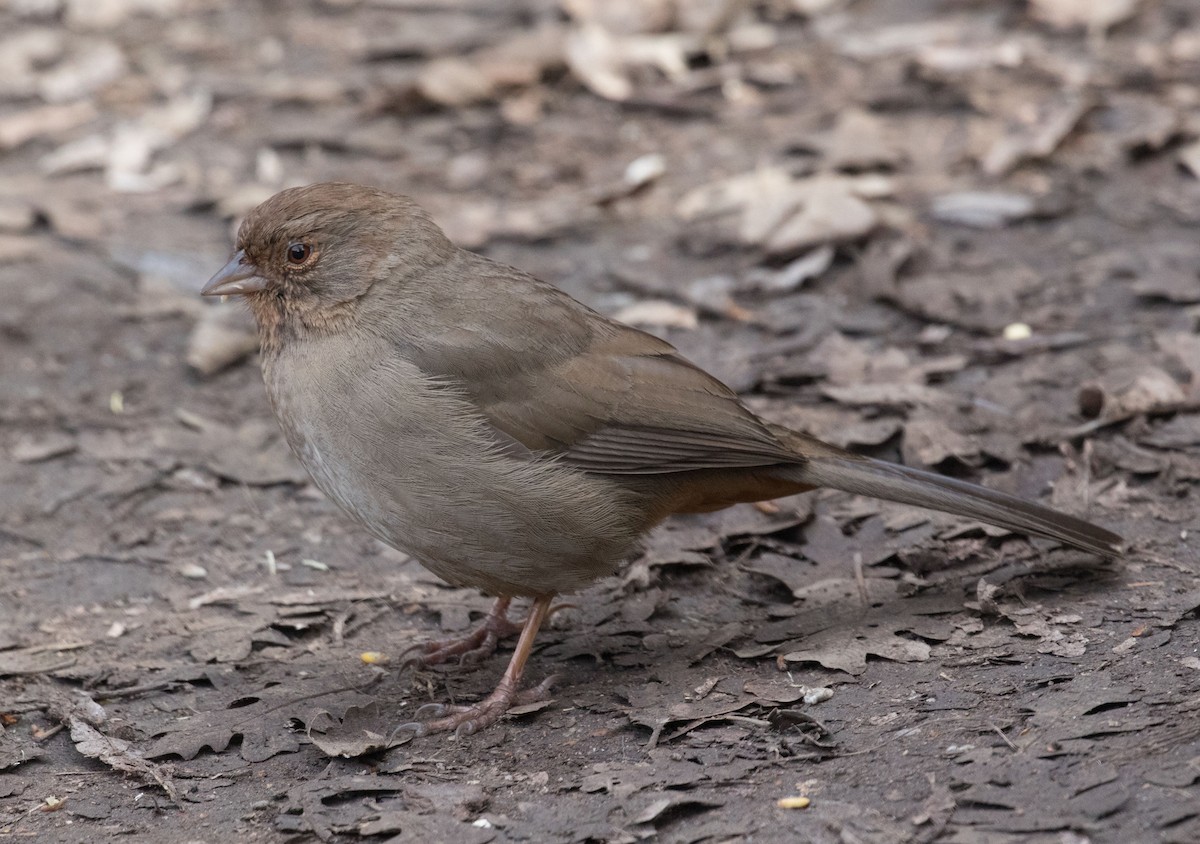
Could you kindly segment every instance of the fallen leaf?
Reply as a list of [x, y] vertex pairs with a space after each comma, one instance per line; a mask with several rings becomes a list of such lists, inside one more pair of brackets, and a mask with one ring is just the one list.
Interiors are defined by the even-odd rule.
[[616, 320], [637, 326], [649, 326], [694, 329], [699, 325], [698, 316], [694, 309], [663, 300], [646, 300], [629, 305], [616, 312], [612, 317]]
[[1082, 27], [1091, 32], [1102, 33], [1114, 26], [1132, 17], [1138, 10], [1139, 0], [1030, 0], [1029, 4], [1030, 10], [1034, 17], [1057, 28], [1066, 29]]
[[830, 169], [858, 171], [899, 165], [903, 159], [903, 154], [890, 136], [892, 129], [888, 122], [862, 109], [850, 108], [842, 111], [838, 116], [834, 126], [828, 133], [816, 136], [813, 141], [822, 152], [825, 165]]
[[126, 74], [128, 65], [124, 52], [113, 42], [99, 38], [89, 38], [84, 41], [85, 46], [55, 65], [51, 70], [39, 76], [37, 84], [39, 95], [48, 103], [66, 103], [82, 99], [101, 90]]
[[168, 772], [160, 765], [149, 761], [126, 740], [104, 734], [77, 715], [71, 715], [69, 719], [70, 734], [77, 750], [84, 756], [96, 759], [114, 769], [159, 785], [174, 802], [179, 803], [178, 793]]
[[899, 662], [923, 662], [929, 659], [931, 648], [927, 643], [901, 634], [906, 631], [904, 620], [896, 619], [890, 625], [881, 620], [872, 626], [854, 628], [840, 627], [818, 632], [799, 643], [800, 647], [785, 651], [780, 658], [785, 662], [815, 662], [827, 668], [857, 675], [865, 672], [867, 656], [875, 656]]
[[980, 445], [975, 439], [956, 430], [950, 426], [942, 412], [925, 410], [914, 413], [905, 425], [902, 452], [905, 464], [914, 466], [935, 467], [952, 457], [966, 465], [978, 465], [981, 461]]
[[[762, 243], [769, 255], [790, 254], [825, 243], [855, 240], [870, 233], [880, 221], [879, 213], [857, 192], [858, 182], [836, 177], [815, 177], [798, 183], [798, 208], [770, 232], [763, 232]], [[879, 190], [875, 183], [870, 188], [870, 194], [875, 196], [890, 192], [890, 188]]]
[[188, 365], [201, 375], [210, 376], [250, 356], [259, 349], [259, 338], [251, 316], [242, 308], [218, 307], [208, 307], [202, 311], [189, 337], [186, 358]]
[[52, 432], [39, 436], [23, 436], [13, 446], [10, 453], [13, 460], [22, 463], [35, 463], [40, 462], [68, 454], [76, 450], [78, 443], [74, 437], [60, 432]]
[[1160, 265], [1134, 281], [1133, 290], [1140, 296], [1152, 299], [1159, 299], [1177, 304], [1189, 304], [1200, 303], [1200, 274], [1194, 266], [1190, 268]]
[[1032, 215], [1036, 207], [1033, 199], [1023, 194], [993, 191], [964, 191], [939, 196], [934, 199], [930, 209], [933, 217], [939, 221], [959, 224], [976, 228], [999, 228]]
[[[45, 756], [45, 751], [33, 740], [32, 736], [19, 738], [17, 733], [13, 730], [0, 728], [0, 772], [8, 771], [21, 765]], [[5, 792], [7, 777], [1, 777], [0, 782], [0, 798], [13, 795], [13, 791]]]
[[1168, 410], [1182, 404], [1186, 397], [1182, 387], [1166, 371], [1151, 367], [1140, 372], [1129, 383], [1109, 389], [1099, 385], [1090, 385], [1091, 390], [1099, 390], [1102, 402], [1098, 422], [1104, 424], [1123, 420], [1139, 414]]
[[83, 101], [69, 104], [39, 106], [0, 117], [0, 149], [13, 149], [37, 138], [57, 136], [90, 122], [98, 116], [95, 105], [90, 102]]
[[310, 719], [306, 725], [307, 735], [317, 747], [329, 756], [352, 758], [387, 749], [410, 740], [413, 734], [407, 731], [393, 737], [394, 729], [399, 724], [395, 710], [382, 711], [379, 701], [374, 700], [364, 706], [348, 706], [340, 718], [323, 709]]
[[632, 823], [637, 824], [652, 824], [669, 811], [674, 818], [680, 812], [690, 815], [725, 805], [723, 801], [710, 798], [701, 799], [687, 796], [671, 795], [655, 799], [633, 818]]
[[1182, 147], [1178, 153], [1178, 159], [1181, 165], [1195, 178], [1200, 179], [1200, 140], [1196, 140]]
[[566, 38], [565, 50], [566, 61], [573, 74], [591, 91], [602, 98], [618, 101], [628, 100], [634, 93], [633, 73], [640, 68], [654, 67], [673, 79], [686, 75], [688, 56], [697, 53], [701, 44], [696, 37], [683, 33], [615, 35], [598, 24], [586, 22], [572, 29]]
[[879, 383], [843, 386], [824, 385], [820, 391], [828, 397], [845, 404], [860, 406], [867, 405], [877, 405], [885, 407], [903, 407], [936, 404], [944, 400], [944, 395], [940, 390], [920, 384], [910, 383]]
[[775, 293], [790, 292], [800, 288], [807, 281], [818, 278], [826, 272], [833, 263], [836, 251], [831, 245], [823, 245], [791, 261], [777, 271], [764, 268], [754, 268], [746, 274], [746, 280], [749, 286], [758, 290]]
[[329, 676], [317, 679], [315, 690], [313, 677], [251, 691], [236, 685], [214, 708], [194, 712], [165, 727], [143, 755], [151, 759], [174, 755], [189, 761], [206, 748], [218, 754], [224, 752], [236, 737], [241, 739], [239, 754], [246, 762], [261, 762], [278, 754], [296, 752], [300, 747], [299, 739], [288, 722], [306, 723], [320, 712], [336, 712], [370, 705], [372, 699], [362, 694], [360, 690], [374, 680], [357, 686]]
[[373, 812], [373, 817], [360, 823], [356, 831], [360, 836], [367, 837], [389, 834], [388, 842], [454, 842], [458, 844], [487, 844], [495, 840], [499, 832], [494, 828], [463, 822], [457, 818], [458, 812], [451, 814], [432, 814], [407, 810], [391, 810], [382, 812]]
[[490, 99], [495, 91], [493, 84], [483, 72], [473, 63], [455, 56], [436, 58], [422, 68], [417, 81], [417, 88], [420, 94], [431, 102], [447, 107], [458, 108]]
[[[1080, 93], [1065, 92], [1028, 108], [1028, 103], [1018, 119], [1013, 122], [1004, 136], [994, 142], [983, 157], [981, 164], [985, 173], [991, 176], [1005, 175], [1025, 161], [1043, 159], [1054, 153], [1092, 107], [1093, 103], [1089, 97]], [[1087, 4], [1091, 0], [1081, 0]]]
[[65, 21], [72, 27], [95, 30], [115, 28], [135, 16], [151, 15], [162, 18], [171, 18], [178, 13], [182, 5], [182, 0], [64, 0]]
[[663, 32], [675, 25], [679, 4], [673, 0], [561, 0], [559, 5], [574, 21], [591, 23], [617, 35]]
[[824, 244], [856, 239], [869, 233], [880, 219], [868, 200], [888, 196], [894, 189], [891, 180], [877, 175], [850, 176], [827, 174], [796, 178], [783, 168], [765, 167], [692, 190], [677, 203], [676, 214], [687, 220], [737, 213], [736, 237], [744, 244], [761, 246], [770, 254], [789, 254]]

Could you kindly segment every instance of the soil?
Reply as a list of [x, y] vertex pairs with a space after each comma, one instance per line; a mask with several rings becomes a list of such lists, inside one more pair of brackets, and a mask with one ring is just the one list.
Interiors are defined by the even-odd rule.
[[[1058, 2], [511, 2], [142, 0], [13, 2], [0, 6], [0, 678], [0, 840], [72, 841], [839, 842], [1192, 842], [1200, 840], [1200, 94], [1200, 10], [1189, 0], [1093, 4]], [[557, 676], [552, 696], [475, 735], [414, 737], [393, 730], [425, 703], [479, 700], [500, 677], [511, 643], [483, 662], [413, 671], [399, 659], [409, 646], [469, 630], [489, 608], [487, 597], [450, 587], [348, 523], [286, 452], [264, 397], [247, 316], [235, 305], [202, 302], [196, 291], [227, 258], [237, 218], [282, 186], [337, 178], [413, 194], [458, 241], [552, 281], [597, 309], [646, 326], [735, 387], [757, 411], [850, 447], [1041, 499], [1124, 533], [1129, 551], [1111, 562], [985, 526], [830, 492], [669, 522], [621, 574], [572, 597], [539, 637], [526, 677]]]

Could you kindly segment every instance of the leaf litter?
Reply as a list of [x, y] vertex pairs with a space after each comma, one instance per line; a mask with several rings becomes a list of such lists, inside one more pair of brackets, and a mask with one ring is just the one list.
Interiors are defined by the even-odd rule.
[[[0, 342], [0, 496], [9, 504], [0, 523], [0, 830], [56, 837], [62, 817], [121, 835], [146, 828], [125, 777], [257, 834], [472, 840], [815, 839], [834, 834], [865, 841], [1022, 840], [1033, 834], [1196, 839], [1195, 742], [1196, 483], [1200, 483], [1195, 225], [1199, 223], [1193, 78], [1200, 47], [1184, 3], [1036, 1], [1006, 17], [984, 7], [929, 11], [899, 22], [880, 3], [572, 2], [504, 6], [390, 2], [300, 4], [282, 31], [234, 3], [21, 3], [5, 9], [0, 131], [10, 194], [0, 212], [8, 270]], [[817, 495], [668, 523], [621, 575], [578, 596], [538, 642], [531, 670], [564, 675], [552, 702], [462, 742], [391, 745], [390, 730], [419, 702], [484, 695], [502, 656], [474, 670], [417, 674], [363, 665], [358, 656], [466, 628], [485, 608], [479, 597], [436, 585], [417, 566], [351, 530], [290, 460], [262, 401], [245, 314], [195, 303], [195, 288], [228, 251], [230, 223], [286, 183], [343, 177], [415, 192], [462, 242], [554, 280], [592, 304], [651, 326], [736, 385], [761, 412], [857, 450], [980, 480], [1113, 523], [1133, 540], [1127, 560], [1106, 570], [1004, 532], [846, 496]], [[107, 714], [98, 721], [53, 704], [81, 691]], [[170, 807], [152, 822], [170, 839], [193, 827]], [[84, 756], [121, 776], [75, 775]], [[781, 810], [779, 797], [807, 798], [806, 810]]]

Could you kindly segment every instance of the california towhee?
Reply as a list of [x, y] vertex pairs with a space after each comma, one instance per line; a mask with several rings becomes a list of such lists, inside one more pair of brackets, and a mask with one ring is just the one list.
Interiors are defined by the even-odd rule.
[[497, 637], [517, 629], [505, 616], [512, 596], [534, 599], [510, 664], [493, 694], [473, 707], [436, 707], [437, 720], [407, 726], [419, 732], [446, 728], [470, 733], [497, 720], [515, 701], [547, 690], [517, 691], [534, 637], [556, 594], [576, 590], [616, 569], [646, 532], [670, 514], [705, 512], [824, 487], [936, 509], [1057, 540], [1104, 556], [1120, 553], [1122, 538], [1083, 520], [965, 482], [856, 455], [759, 418], [726, 386], [679, 355], [667, 342], [603, 316], [529, 274], [456, 247], [411, 199], [371, 188], [331, 183], [285, 190], [253, 209], [240, 226], [234, 257], [203, 287], [203, 295], [242, 295], [259, 324], [266, 391], [288, 442], [319, 488], [377, 538], [412, 555], [446, 581], [500, 596], [485, 625], [465, 640], [429, 645], [423, 661], [433, 664], [456, 654], [494, 649]]

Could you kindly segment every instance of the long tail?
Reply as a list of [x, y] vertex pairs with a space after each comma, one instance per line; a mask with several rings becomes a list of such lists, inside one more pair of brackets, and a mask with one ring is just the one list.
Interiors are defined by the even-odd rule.
[[778, 473], [789, 480], [928, 508], [977, 519], [995, 525], [1059, 540], [1080, 549], [1111, 557], [1122, 553], [1124, 542], [1121, 536], [1083, 520], [1003, 493], [941, 475], [847, 453], [838, 455], [836, 448], [826, 447], [805, 462]]

